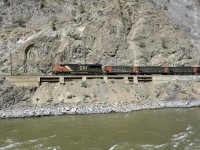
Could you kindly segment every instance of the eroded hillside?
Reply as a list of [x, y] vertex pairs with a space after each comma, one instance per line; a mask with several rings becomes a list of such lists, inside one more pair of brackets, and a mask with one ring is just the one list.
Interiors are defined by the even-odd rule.
[[10, 73], [10, 56], [9, 52], [11, 52], [13, 69], [14, 73], [48, 73], [51, 69], [52, 64], [61, 62], [68, 63], [99, 63], [112, 65], [116, 64], [121, 65], [194, 65], [199, 63], [197, 58], [198, 50], [192, 42], [190, 37], [187, 32], [170, 20], [157, 6], [152, 0], [97, 0], [48, 0], [2, 0], [0, 3], [0, 57], [0, 72]]

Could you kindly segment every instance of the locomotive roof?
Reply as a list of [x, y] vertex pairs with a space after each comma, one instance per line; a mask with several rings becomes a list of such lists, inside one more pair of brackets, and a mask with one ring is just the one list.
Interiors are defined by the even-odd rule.
[[79, 65], [84, 66], [102, 66], [102, 64], [59, 64], [62, 66], [72, 65], [76, 65], [81, 66]]

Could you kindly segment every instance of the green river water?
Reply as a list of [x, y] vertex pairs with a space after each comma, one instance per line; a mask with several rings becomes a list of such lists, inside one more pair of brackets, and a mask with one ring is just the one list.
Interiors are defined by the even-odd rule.
[[97, 115], [86, 115], [50, 117], [37, 118], [0, 120], [0, 150], [24, 150], [28, 149], [33, 150], [180, 150], [200, 150], [200, 108], [191, 108], [189, 109], [171, 109], [140, 111], [129, 113]]

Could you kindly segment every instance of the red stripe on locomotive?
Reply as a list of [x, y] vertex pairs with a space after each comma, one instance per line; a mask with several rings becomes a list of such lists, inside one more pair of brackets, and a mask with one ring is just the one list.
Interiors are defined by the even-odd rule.
[[54, 65], [53, 71], [56, 72], [69, 72], [71, 71], [67, 68], [69, 67], [57, 65], [55, 67]]
[[105, 71], [111, 73], [112, 71], [112, 66], [105, 66], [104, 69]]

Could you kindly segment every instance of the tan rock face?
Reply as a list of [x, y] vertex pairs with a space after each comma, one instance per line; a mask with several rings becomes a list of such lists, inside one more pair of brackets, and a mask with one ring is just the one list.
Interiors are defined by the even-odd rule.
[[192, 44], [191, 39], [185, 31], [168, 19], [151, 1], [141, 0], [137, 1], [133, 0], [128, 1], [124, 0], [79, 0], [73, 1], [69, 0], [57, 1], [52, 0], [48, 1], [23, 1], [18, 0], [14, 1], [0, 2], [0, 54], [0, 72], [10, 72], [10, 60], [9, 53], [11, 50], [14, 73], [47, 73], [51, 70], [52, 64], [59, 63], [101, 63], [104, 65], [168, 65], [193, 65], [198, 64], [198, 58], [196, 57], [198, 53], [198, 49]]
[[[105, 103], [113, 105], [114, 104], [118, 105], [119, 104], [125, 104], [125, 103], [138, 105], [143, 104], [151, 104], [155, 106], [157, 103], [162, 102], [166, 103], [171, 101], [172, 102], [178, 102], [178, 101], [182, 102], [199, 101], [199, 91], [200, 82], [184, 81], [172, 81], [168, 82], [148, 83], [143, 83], [135, 84], [133, 83], [127, 84], [122, 80], [110, 80], [106, 83], [101, 80], [89, 80], [84, 83], [81, 81], [70, 81], [65, 83], [65, 85], [61, 85], [58, 83], [52, 83], [50, 84], [46, 83], [41, 85], [30, 99], [30, 103], [37, 106], [59, 104], [59, 103], [72, 104], [84, 103], [97, 104], [103, 104]], [[177, 107], [175, 104], [173, 107]]]

